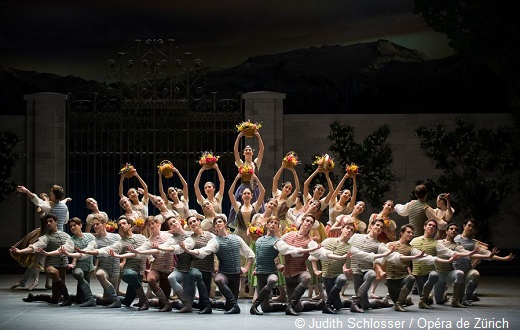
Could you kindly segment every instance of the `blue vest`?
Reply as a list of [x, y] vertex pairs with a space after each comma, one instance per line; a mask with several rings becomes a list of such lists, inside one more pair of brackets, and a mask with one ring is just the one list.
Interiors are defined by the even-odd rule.
[[63, 227], [66, 222], [68, 222], [68, 216], [67, 218], [68, 212], [68, 208], [66, 204], [62, 202], [56, 202], [51, 210], [52, 215], [53, 214], [57, 217], [58, 221], [57, 222], [59, 231], [63, 231]]
[[216, 254], [220, 262], [219, 267], [219, 272], [226, 274], [240, 274], [241, 267], [240, 260], [240, 244], [239, 240], [237, 236], [232, 234], [224, 237], [219, 236], [218, 235], [216, 239], [219, 244], [219, 248]]
[[274, 244], [280, 239], [275, 236], [261, 236], [256, 242], [256, 273], [261, 274], [277, 274], [277, 269], [274, 260], [278, 255], [280, 253], [274, 248]]

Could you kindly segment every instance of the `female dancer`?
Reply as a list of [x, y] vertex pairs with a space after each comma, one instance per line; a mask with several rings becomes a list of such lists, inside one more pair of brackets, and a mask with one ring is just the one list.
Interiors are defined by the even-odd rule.
[[106, 219], [108, 222], [108, 215], [104, 212], [99, 210], [99, 207], [97, 202], [94, 198], [90, 197], [85, 200], [87, 209], [91, 210], [91, 213], [87, 216], [86, 221], [86, 226], [85, 231], [86, 233], [90, 233], [92, 229], [93, 223], [94, 215], [100, 215]]
[[[453, 215], [455, 211], [451, 206], [450, 195], [449, 193], [443, 193], [438, 195], [436, 201], [437, 208], [434, 209], [435, 214], [440, 218], [448, 223], [452, 221]], [[446, 229], [442, 230], [438, 229], [437, 235], [437, 239], [444, 239], [446, 236]]]
[[182, 184], [182, 190], [178, 188], [174, 187], [168, 187], [168, 195], [171, 200], [169, 200], [164, 191], [162, 179], [162, 175], [160, 171], [158, 171], [159, 181], [159, 189], [161, 197], [166, 205], [168, 209], [176, 211], [182, 219], [186, 219], [190, 215], [189, 206], [189, 200], [188, 187], [187, 183], [183, 177], [180, 173], [177, 168], [173, 167], [173, 172], [177, 174]]
[[[317, 168], [307, 179], [304, 183], [303, 190], [303, 196], [305, 208], [308, 208], [308, 205], [313, 201], [317, 201], [321, 204], [318, 212], [316, 215], [316, 219], [319, 219], [323, 211], [328, 205], [332, 197], [333, 190], [333, 185], [329, 175], [329, 171]], [[324, 197], [325, 190], [324, 186], [320, 184], [316, 184], [313, 189], [312, 197], [309, 192], [309, 186], [314, 177], [321, 172], [323, 172], [326, 178], [328, 185], [328, 194]]]
[[[236, 214], [236, 229], [233, 233], [240, 237], [249, 245], [251, 244], [251, 237], [248, 233], [248, 229], [250, 225], [252, 217], [259, 212], [263, 204], [263, 200], [265, 195], [265, 190], [255, 173], [252, 176], [252, 181], [254, 181], [259, 189], [259, 195], [257, 201], [252, 203], [253, 194], [251, 189], [246, 187], [247, 188], [242, 189], [242, 202], [237, 201], [233, 193], [236, 184], [241, 175], [239, 172], [231, 185], [228, 193], [231, 204]], [[246, 278], [244, 275], [241, 279], [240, 293], [239, 297], [244, 296], [247, 290], [246, 287]]]
[[346, 223], [353, 223], [356, 229], [356, 233], [362, 234], [366, 233], [367, 225], [358, 217], [365, 211], [365, 202], [361, 201], [356, 202], [353, 210], [350, 214], [346, 215], [341, 215], [337, 217], [335, 224], [331, 227], [330, 232], [341, 231], [342, 226]]
[[218, 216], [223, 216], [226, 220], [227, 223], [227, 217], [223, 214], [217, 213], [214, 208], [214, 203], [208, 200], [205, 200], [202, 205], [205, 218], [202, 220], [201, 225], [202, 230], [206, 231], [210, 231], [214, 233], [213, 230], [213, 223], [214, 219]]
[[[194, 185], [195, 193], [197, 199], [197, 203], [202, 207], [203, 212], [205, 212], [205, 208], [203, 204], [206, 200], [210, 202], [213, 206], [214, 211], [217, 213], [222, 213], [222, 200], [224, 192], [225, 186], [225, 180], [216, 162], [212, 167], [206, 165], [202, 166], [197, 175], [195, 181]], [[217, 173], [219, 181], [219, 188], [217, 193], [215, 195], [216, 187], [214, 183], [209, 181], [204, 184], [204, 192], [206, 196], [205, 199], [202, 195], [199, 186], [201, 177], [203, 172], [210, 169], [215, 169]], [[208, 214], [204, 213], [205, 217]]]
[[164, 220], [172, 216], [178, 216], [177, 212], [173, 210], [169, 210], [166, 205], [164, 201], [161, 197], [155, 196], [154, 195], [151, 199], [152, 203], [160, 212], [159, 214], [154, 217], [158, 218], [162, 225], [161, 227], [161, 231], [168, 231], [169, 229], [168, 223]]
[[[18, 287], [25, 287], [27, 281], [32, 277], [34, 277], [32, 284], [28, 287], [28, 291], [31, 291], [38, 286], [40, 271], [44, 271], [41, 261], [43, 256], [39, 254], [16, 254], [10, 253], [13, 258], [22, 266], [28, 268], [23, 275], [10, 289], [13, 290]], [[47, 227], [45, 222], [41, 221], [40, 228], [36, 228], [12, 246], [23, 249], [34, 243], [42, 236], [46, 234]], [[39, 206], [37, 210], [41, 220], [45, 215], [45, 213]], [[48, 195], [44, 193], [40, 193], [40, 198], [45, 201], [49, 201]], [[48, 288], [52, 287], [49, 284]]]
[[[241, 159], [238, 149], [241, 137], [246, 135], [242, 132], [240, 132], [237, 137], [234, 146], [235, 165], [239, 168], [244, 165], [246, 165], [253, 169], [253, 173], [257, 174], [261, 166], [264, 152], [264, 145], [259, 132], [258, 131], [254, 134], [258, 138], [259, 146], [258, 157], [253, 160], [253, 148], [247, 144], [243, 151], [244, 160]], [[243, 179], [241, 184], [234, 193], [234, 199], [241, 203], [242, 201], [242, 191], [248, 187], [252, 194], [251, 204], [252, 203], [259, 199], [260, 192], [259, 187], [255, 184], [255, 180], [251, 179], [250, 181], [244, 181]], [[232, 207], [229, 213], [229, 226], [234, 228], [236, 221], [236, 210]]]
[[285, 167], [282, 165], [277, 172], [273, 178], [272, 189], [272, 197], [276, 199], [277, 203], [277, 207], [275, 211], [276, 215], [282, 223], [285, 222], [286, 215], [290, 207], [294, 205], [297, 199], [300, 187], [299, 179], [295, 170], [294, 167], [286, 168], [293, 173], [294, 183], [295, 185], [293, 190], [293, 185], [290, 181], [286, 181], [282, 183], [281, 190], [278, 189], [278, 183], [282, 173]]
[[[134, 188], [128, 189], [127, 196], [131, 203], [132, 209], [141, 212], [143, 217], [147, 217], [149, 213], [148, 208], [149, 194], [147, 185], [137, 172], [134, 176], [135, 176], [141, 184], [143, 190], [142, 191], [143, 196], [140, 202], [138, 190]], [[121, 198], [125, 197], [123, 193], [123, 182], [125, 178], [124, 174], [122, 174], [120, 179], [119, 190], [119, 197]]]
[[[334, 232], [330, 232], [330, 228], [334, 225], [338, 216], [343, 214], [347, 214], [351, 213], [354, 207], [356, 199], [357, 193], [356, 175], [352, 176], [353, 184], [352, 195], [350, 190], [347, 189], [341, 190], [343, 186], [346, 179], [350, 177], [348, 173], [345, 174], [334, 191], [332, 195], [331, 199], [329, 203], [329, 220], [326, 227], [326, 231], [329, 237], [339, 237], [341, 230], [335, 230]], [[339, 200], [336, 199], [339, 193]]]

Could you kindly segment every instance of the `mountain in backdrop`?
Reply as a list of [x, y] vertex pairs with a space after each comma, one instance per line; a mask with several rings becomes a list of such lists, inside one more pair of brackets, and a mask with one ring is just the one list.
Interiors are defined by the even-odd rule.
[[[510, 112], [505, 85], [488, 68], [461, 56], [455, 55], [442, 59], [430, 60], [420, 52], [397, 45], [386, 40], [344, 46], [328, 46], [299, 49], [283, 53], [253, 57], [234, 67], [220, 70], [208, 68], [206, 92], [218, 92], [218, 98], [236, 98], [239, 92], [270, 91], [285, 93], [284, 112], [290, 114], [309, 113], [469, 113]], [[25, 113], [23, 94], [46, 92], [85, 94], [101, 90], [104, 85], [96, 81], [89, 81], [73, 76], [62, 77], [49, 73], [41, 73], [11, 69], [0, 69], [0, 105], [5, 113]]]

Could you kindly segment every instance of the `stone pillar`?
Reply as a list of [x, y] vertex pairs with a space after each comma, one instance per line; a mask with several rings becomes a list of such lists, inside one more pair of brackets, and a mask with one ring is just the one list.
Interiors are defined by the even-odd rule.
[[[265, 91], [259, 91], [242, 94], [242, 100], [244, 101], [245, 117], [253, 122], [258, 122], [262, 124], [260, 132], [265, 147], [264, 156], [259, 174], [259, 177], [266, 190], [266, 197], [271, 197], [272, 179], [278, 169], [285, 154], [284, 145], [283, 101], [286, 97], [286, 93], [281, 93]], [[257, 140], [251, 141], [248, 137], [245, 142], [247, 145], [252, 143], [253, 148], [258, 149], [258, 144]]]
[[[37, 194], [44, 192], [49, 193], [52, 185], [57, 184], [63, 187], [67, 197], [66, 176], [66, 166], [67, 162], [66, 151], [66, 121], [67, 95], [55, 93], [38, 93], [25, 95], [23, 100], [27, 101], [26, 158], [26, 181], [24, 184], [28, 189]], [[26, 218], [28, 227], [38, 227], [40, 222], [33, 206], [30, 202], [27, 205], [27, 214]]]

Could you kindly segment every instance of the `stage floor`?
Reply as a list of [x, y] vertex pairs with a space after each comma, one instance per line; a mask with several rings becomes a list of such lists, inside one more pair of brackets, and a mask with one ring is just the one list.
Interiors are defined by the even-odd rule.
[[[421, 310], [417, 308], [418, 295], [411, 295], [415, 305], [407, 308], [408, 312], [404, 313], [396, 312], [391, 308], [366, 311], [363, 315], [343, 310], [335, 315], [323, 314], [319, 311], [302, 313], [299, 317], [287, 316], [283, 313], [266, 314], [262, 316], [249, 315], [250, 300], [243, 299], [239, 301], [242, 312], [238, 315], [226, 315], [220, 310], [214, 310], [212, 315], [180, 314], [175, 311], [168, 313], [161, 313], [153, 308], [147, 311], [139, 311], [135, 308], [107, 309], [101, 306], [90, 308], [82, 308], [74, 306], [62, 307], [41, 302], [25, 303], [21, 299], [29, 293], [24, 287], [13, 290], [8, 289], [19, 279], [20, 275], [0, 275], [0, 329], [51, 329], [55, 330], [66, 329], [80, 330], [87, 329], [156, 329], [246, 329], [250, 330], [291, 329], [386, 329], [391, 328], [414, 329], [466, 329], [485, 328], [490, 329], [499, 328], [520, 329], [520, 277], [482, 277], [478, 292], [481, 298], [474, 306], [463, 309], [453, 308], [448, 305], [432, 305], [434, 310]], [[75, 292], [75, 280], [69, 274], [67, 280], [69, 290]], [[43, 288], [45, 286], [41, 283], [32, 293], [51, 293]], [[99, 283], [93, 278], [93, 292], [102, 293]], [[380, 284], [376, 293], [381, 295], [385, 294], [386, 285]], [[39, 282], [44, 282], [43, 273]], [[122, 290], [126, 287], [122, 282]]]

